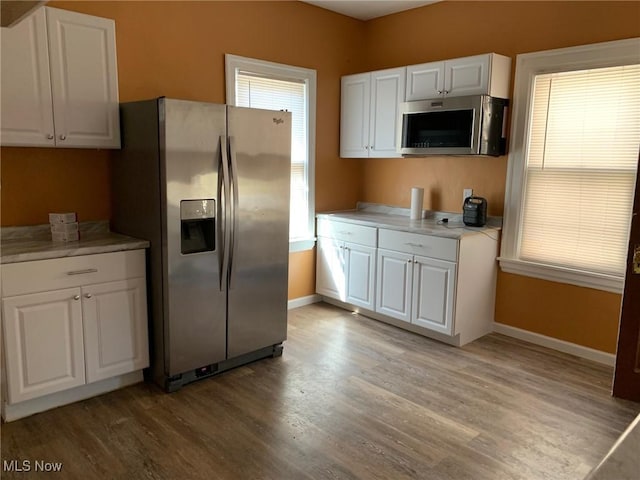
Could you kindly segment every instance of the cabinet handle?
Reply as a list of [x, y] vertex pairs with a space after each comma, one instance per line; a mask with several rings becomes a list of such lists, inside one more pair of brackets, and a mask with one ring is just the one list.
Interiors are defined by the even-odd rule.
[[441, 94], [445, 93], [441, 90], [437, 90], [437, 93], [441, 95]]
[[92, 268], [88, 269], [74, 271], [70, 271], [65, 274], [69, 275], [76, 275], [92, 273], [97, 273], [98, 271], [98, 269]]
[[54, 135], [50, 134], [48, 134], [46, 138], [50, 140], [54, 139]]
[[444, 94], [446, 95], [450, 93], [450, 91], [446, 90], [444, 90]]
[[412, 262], [412, 260], [410, 259], [406, 261], [408, 262], [406, 263], [411, 264]]
[[60, 135], [60, 140], [66, 140], [66, 135]]
[[72, 298], [77, 301], [78, 300], [80, 299], [80, 295], [76, 295]]
[[84, 295], [86, 299], [92, 298], [92, 294], [88, 293]]
[[414, 264], [418, 264], [420, 263], [416, 260], [414, 260], [413, 262]]

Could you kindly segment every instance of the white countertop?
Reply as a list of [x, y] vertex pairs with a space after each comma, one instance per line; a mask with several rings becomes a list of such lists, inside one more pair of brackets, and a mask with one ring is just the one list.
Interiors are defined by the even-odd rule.
[[29, 227], [11, 227], [2, 229], [0, 235], [0, 264], [4, 264], [85, 255], [116, 252], [128, 250], [143, 249], [149, 247], [148, 241], [126, 236], [108, 231], [108, 225], [104, 222], [95, 222], [86, 229], [81, 224], [79, 241], [65, 242], [53, 242], [50, 237], [48, 224]]
[[[383, 228], [414, 233], [458, 239], [466, 235], [479, 234], [501, 230], [502, 217], [488, 217], [485, 227], [471, 227], [464, 225], [461, 213], [423, 211], [423, 219], [411, 220], [409, 216], [409, 209], [376, 204], [358, 202], [358, 209], [351, 210], [319, 213], [316, 218], [324, 218], [337, 221], [342, 221], [379, 228]], [[442, 221], [447, 218], [447, 222]]]

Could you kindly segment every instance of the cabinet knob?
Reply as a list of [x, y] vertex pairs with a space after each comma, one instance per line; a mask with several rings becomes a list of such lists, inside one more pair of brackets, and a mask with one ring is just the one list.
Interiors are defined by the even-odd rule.
[[54, 135], [52, 134], [48, 134], [46, 138], [49, 140], [52, 140], [54, 137]]
[[445, 93], [441, 90], [437, 90], [437, 93], [441, 95], [441, 94]]
[[66, 140], [66, 135], [60, 135], [60, 140]]
[[412, 262], [412, 260], [410, 259], [406, 261], [408, 262], [406, 263], [411, 264]]
[[92, 298], [92, 294], [88, 293], [84, 295], [86, 299]]
[[74, 300], [78, 300], [80, 299], [80, 295], [75, 295], [73, 298]]
[[446, 90], [444, 90], [444, 93], [445, 95], [450, 93], [450, 91]]

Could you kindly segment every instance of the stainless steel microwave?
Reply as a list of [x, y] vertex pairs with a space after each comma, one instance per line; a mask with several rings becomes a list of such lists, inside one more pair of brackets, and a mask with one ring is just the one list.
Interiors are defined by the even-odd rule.
[[509, 100], [483, 95], [475, 95], [400, 103], [400, 119], [397, 132], [399, 153], [405, 156], [448, 155], [486, 155], [497, 156], [504, 155], [506, 151], [506, 112]]

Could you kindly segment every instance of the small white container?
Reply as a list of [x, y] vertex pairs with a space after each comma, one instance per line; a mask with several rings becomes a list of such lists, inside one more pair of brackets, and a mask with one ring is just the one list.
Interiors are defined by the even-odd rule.
[[76, 212], [68, 212], [66, 213], [49, 213], [49, 223], [53, 224], [64, 223], [72, 223], [77, 222], [77, 217]]
[[424, 193], [424, 189], [419, 187], [413, 187], [411, 190], [411, 196], [410, 219], [414, 220], [422, 218], [423, 210]]
[[77, 233], [79, 230], [77, 221], [72, 223], [52, 223], [50, 226], [52, 233], [66, 233], [70, 234]]
[[60, 232], [52, 232], [52, 241], [55, 242], [65, 242], [78, 241], [79, 239], [79, 233], [80, 232], [76, 231], [74, 233]]

